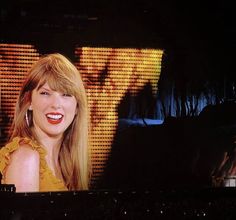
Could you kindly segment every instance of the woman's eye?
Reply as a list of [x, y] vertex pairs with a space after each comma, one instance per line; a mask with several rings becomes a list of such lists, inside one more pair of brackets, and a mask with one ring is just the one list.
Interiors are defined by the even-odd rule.
[[72, 95], [68, 94], [63, 94], [63, 96], [68, 97], [72, 97]]
[[45, 91], [40, 92], [41, 95], [49, 95], [49, 93]]

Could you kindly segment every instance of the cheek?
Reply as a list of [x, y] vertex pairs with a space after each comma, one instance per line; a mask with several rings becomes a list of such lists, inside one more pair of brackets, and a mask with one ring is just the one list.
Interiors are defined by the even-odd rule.
[[35, 110], [40, 110], [40, 111], [44, 109], [47, 105], [47, 104], [46, 100], [42, 98], [37, 94], [33, 93], [32, 96], [31, 104], [33, 112]]
[[35, 111], [39, 112], [43, 112], [45, 108], [46, 110], [47, 107], [47, 103], [45, 102], [39, 101], [41, 102], [35, 101], [33, 102], [32, 100], [31, 107], [32, 105], [32, 110]]
[[66, 104], [66, 110], [69, 115], [73, 118], [74, 118], [74, 116], [77, 112], [77, 103], [75, 102], [70, 102]]
[[77, 113], [77, 105], [74, 105], [72, 109], [71, 107], [71, 111], [73, 112], [70, 112], [74, 115], [78, 114]]
[[76, 113], [77, 115], [77, 102], [75, 98], [74, 99], [71, 103], [71, 109], [75, 115]]

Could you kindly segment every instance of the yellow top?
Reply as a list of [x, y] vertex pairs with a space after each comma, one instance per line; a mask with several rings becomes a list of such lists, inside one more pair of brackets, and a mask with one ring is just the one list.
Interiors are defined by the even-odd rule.
[[24, 138], [16, 137], [13, 140], [6, 145], [0, 149], [0, 172], [2, 175], [2, 179], [1, 183], [4, 184], [5, 182], [5, 169], [10, 162], [10, 157], [11, 153], [12, 153], [20, 147], [20, 143], [24, 143], [27, 144], [33, 148], [31, 149], [38, 151], [40, 158], [40, 171], [39, 190], [40, 192], [57, 191], [66, 191], [68, 190], [63, 181], [59, 179], [53, 174], [51, 170], [47, 164], [45, 157], [47, 153], [45, 149], [32, 140], [28, 138]]

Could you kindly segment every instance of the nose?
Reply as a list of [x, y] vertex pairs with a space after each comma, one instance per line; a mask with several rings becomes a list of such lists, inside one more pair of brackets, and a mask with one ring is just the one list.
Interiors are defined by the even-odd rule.
[[54, 109], [60, 109], [62, 105], [62, 101], [60, 95], [56, 93], [55, 92], [52, 96], [51, 101], [51, 107]]

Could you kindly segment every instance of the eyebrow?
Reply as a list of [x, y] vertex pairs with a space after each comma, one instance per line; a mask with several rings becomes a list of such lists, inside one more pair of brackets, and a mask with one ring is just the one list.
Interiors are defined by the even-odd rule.
[[43, 87], [38, 88], [38, 90], [43, 89], [47, 91], [52, 91], [49, 87], [49, 89], [45, 87], [41, 86]]

